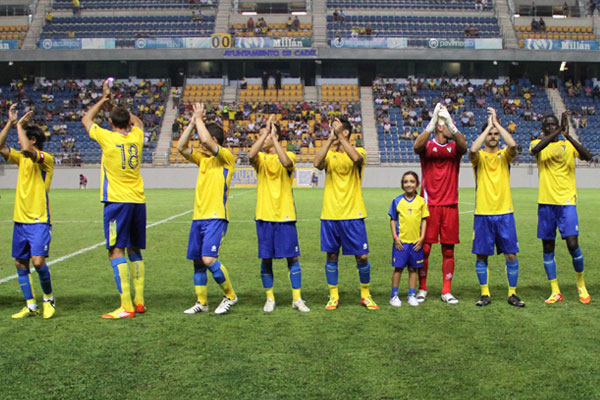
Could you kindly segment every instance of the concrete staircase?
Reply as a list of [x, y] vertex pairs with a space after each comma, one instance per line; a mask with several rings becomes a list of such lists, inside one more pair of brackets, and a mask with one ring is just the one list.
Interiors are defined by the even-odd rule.
[[518, 42], [512, 21], [512, 16], [511, 16], [507, 2], [507, 0], [495, 0], [495, 8], [496, 16], [498, 19], [502, 35], [504, 39], [504, 48], [509, 49], [515, 49], [519, 48]]
[[305, 101], [309, 103], [311, 102], [315, 104], [318, 104], [319, 98], [318, 94], [318, 90], [316, 86], [305, 86], [304, 89], [304, 97], [303, 95], [304, 101]]
[[597, 10], [594, 14], [593, 19], [592, 17], [593, 28], [596, 39], [596, 40], [600, 40], [600, 10]]
[[219, 4], [217, 10], [215, 21], [215, 33], [228, 33], [229, 29], [229, 21], [231, 2], [229, 1], [219, 1]]
[[233, 86], [229, 85], [231, 86], [225, 86], [222, 95], [221, 103], [227, 104], [236, 103], [237, 103], [237, 87]]
[[374, 107], [372, 88], [370, 87], [360, 87], [360, 94], [361, 114], [362, 122], [362, 131], [364, 147], [367, 153], [367, 164], [374, 165], [379, 165], [380, 161], [377, 134], [377, 128]]
[[[558, 89], [546, 89], [547, 94], [554, 114], [560, 121], [562, 113], [567, 110], [562, 98]], [[575, 139], [579, 140], [576, 130], [571, 121], [569, 119], [569, 132]]]
[[172, 138], [172, 125], [176, 118], [178, 113], [177, 109], [173, 107], [173, 97], [171, 92], [165, 108], [165, 112], [161, 129], [159, 136], [158, 136], [156, 149], [153, 158], [153, 166], [169, 166], [169, 156], [171, 148]]
[[327, 13], [326, 0], [312, 0], [312, 18], [313, 40], [312, 47], [327, 47], [327, 34], [326, 17]]
[[52, 9], [51, 0], [39, 0], [36, 10], [35, 14], [33, 16], [32, 22], [26, 35], [21, 48], [24, 50], [30, 50], [37, 49], [40, 35], [44, 25], [46, 12]]

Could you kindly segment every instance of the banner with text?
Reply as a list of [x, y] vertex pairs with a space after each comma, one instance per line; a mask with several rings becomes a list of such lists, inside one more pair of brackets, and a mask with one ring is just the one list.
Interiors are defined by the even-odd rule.
[[176, 48], [211, 48], [211, 38], [207, 37], [192, 37], [172, 38], [165, 37], [161, 38], [139, 38], [135, 40], [135, 48], [140, 49], [153, 49]]
[[18, 40], [0, 40], [0, 50], [9, 50], [18, 49]]
[[487, 50], [495, 50], [502, 49], [502, 38], [430, 38], [427, 42], [427, 47], [433, 49], [464, 49]]
[[115, 49], [116, 45], [116, 38], [85, 38], [81, 39], [63, 38], [61, 39], [41, 39], [39, 45], [40, 49], [48, 50], [65, 49]]
[[[256, 171], [252, 168], [242, 167], [244, 168], [236, 168], [231, 181], [231, 187], [242, 188], [247, 188], [256, 187], [257, 181]], [[310, 168], [297, 168], [294, 173], [293, 187], [310, 187], [312, 184], [312, 177], [314, 173], [314, 169]]]
[[598, 50], [599, 46], [598, 41], [578, 40], [561, 40], [539, 39], [526, 39], [524, 42], [524, 48], [531, 50]]
[[309, 57], [317, 57], [318, 53], [317, 49], [307, 48], [303, 49], [250, 49], [228, 50], [224, 50], [224, 57], [238, 58], [259, 57], [268, 57], [272, 58], [285, 57], [292, 57], [296, 58]]
[[399, 49], [408, 47], [408, 38], [392, 37], [372, 37], [374, 38], [367, 37], [345, 38], [338, 37], [332, 40], [331, 43], [331, 47], [336, 48], [376, 48]]
[[300, 48], [311, 47], [312, 42], [311, 38], [299, 37], [279, 37], [275, 38], [267, 37], [239, 37], [235, 39], [235, 47], [238, 48]]

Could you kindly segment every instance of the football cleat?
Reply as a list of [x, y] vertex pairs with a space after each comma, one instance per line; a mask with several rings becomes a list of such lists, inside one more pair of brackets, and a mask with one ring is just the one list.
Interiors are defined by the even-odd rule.
[[19, 319], [39, 315], [39, 310], [37, 307], [33, 309], [32, 309], [27, 306], [24, 306], [20, 311], [16, 313], [11, 316], [13, 319]]
[[518, 307], [525, 307], [525, 303], [515, 294], [513, 294], [507, 300], [509, 304]]
[[145, 313], [146, 309], [147, 310], [143, 303], [137, 303], [139, 304], [135, 304], [135, 312], [138, 313]]
[[458, 304], [459, 300], [454, 297], [451, 293], [441, 294], [441, 301], [445, 302], [451, 305], [455, 305]]
[[585, 286], [580, 286], [582, 287], [577, 287], [580, 302], [584, 304], [589, 304], [591, 300], [591, 298]]
[[365, 306], [368, 310], [379, 310], [379, 306], [374, 302], [371, 296], [369, 296], [369, 297], [361, 299], [361, 305]]
[[416, 297], [417, 296], [408, 296], [408, 304], [411, 306], [419, 306], [420, 304]]
[[304, 313], [306, 312], [310, 312], [310, 308], [308, 307], [303, 299], [299, 298], [297, 300], [292, 302], [292, 308]]
[[427, 292], [426, 290], [422, 290], [420, 289], [417, 293], [416, 298], [419, 303], [426, 301], [427, 296]]
[[115, 310], [112, 312], [102, 315], [103, 320], [104, 319], [115, 319], [130, 318], [134, 318], [135, 316], [135, 311], [126, 311], [123, 307], [119, 307], [119, 308]]
[[339, 299], [332, 298], [330, 297], [328, 302], [326, 305], [326, 310], [336, 310], [339, 305]]
[[238, 298], [235, 295], [234, 299], [230, 299], [225, 296], [215, 310], [215, 314], [218, 315], [222, 315], [228, 313], [231, 307], [238, 302]]
[[563, 297], [561, 293], [552, 293], [550, 297], [549, 298], [545, 300], [545, 304], [554, 304], [558, 302], [562, 302], [563, 301]]
[[[474, 304], [479, 307], [483, 307], [488, 305], [491, 304], [491, 299], [489, 295], [483, 295], [479, 298], [481, 299]], [[510, 300], [509, 301], [510, 303]]]
[[209, 306], [207, 305], [203, 305], [199, 302], [196, 302], [193, 306], [185, 310], [184, 309], [184, 314], [190, 315], [202, 312], [208, 312], [209, 310]]
[[274, 311], [275, 307], [275, 300], [273, 299], [267, 299], [264, 305], [263, 310], [264, 312], [269, 313]]
[[403, 304], [398, 296], [394, 296], [390, 298], [390, 305], [395, 307], [399, 307]]
[[44, 298], [43, 307], [43, 318], [45, 319], [49, 319], [53, 317], [55, 313], [55, 302], [54, 298], [48, 299]]

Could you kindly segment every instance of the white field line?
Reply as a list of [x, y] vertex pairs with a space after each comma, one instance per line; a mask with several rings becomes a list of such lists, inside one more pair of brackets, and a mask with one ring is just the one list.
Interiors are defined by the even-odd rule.
[[[48, 262], [47, 261], [47, 265], [50, 266], [87, 252], [97, 248], [103, 245], [105, 245], [105, 241], [102, 241], [86, 248], [77, 251], [55, 259]], [[151, 228], [155, 226], [163, 224], [172, 220], [193, 212], [193, 209], [181, 213], [147, 225], [146, 228]], [[17, 278], [19, 276], [16, 274], [0, 279], [0, 284], [10, 281]], [[241, 195], [250, 191], [246, 191], [239, 194]], [[230, 198], [237, 197], [232, 195]]]

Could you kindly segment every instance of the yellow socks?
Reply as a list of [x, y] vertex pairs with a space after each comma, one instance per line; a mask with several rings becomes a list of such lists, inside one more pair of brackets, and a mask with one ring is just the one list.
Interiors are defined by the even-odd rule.
[[576, 272], [577, 284], [578, 287], [585, 287], [584, 274], [584, 272]]
[[293, 299], [293, 301], [295, 301], [301, 298], [301, 290], [299, 289], [292, 289]]
[[220, 267], [223, 272], [224, 278], [225, 276], [225, 281], [221, 283], [220, 284], [221, 287], [226, 297], [232, 300], [236, 297], [235, 291], [233, 289], [226, 267], [222, 264], [221, 263]]
[[329, 287], [330, 297], [333, 299], [339, 300], [339, 296], [338, 287], [337, 285], [333, 286], [334, 285], [329, 285]]
[[121, 286], [121, 295], [120, 293], [121, 301], [121, 305], [125, 311], [131, 312], [135, 310], [132, 302], [131, 293], [129, 272], [127, 263], [124, 262], [117, 265]]
[[558, 284], [557, 279], [551, 279], [550, 282], [553, 294], [560, 293], [560, 289]]
[[484, 285], [480, 285], [481, 291], [481, 296], [490, 296], [489, 284], [482, 284]]
[[266, 294], [266, 299], [269, 300], [274, 300], [274, 293], [272, 288], [265, 290]]
[[508, 297], [513, 296], [511, 295], [516, 295], [516, 287], [509, 287], [508, 292]]
[[361, 283], [360, 286], [361, 294], [361, 298], [366, 298], [370, 297], [370, 288], [369, 290], [370, 284], [365, 284]]
[[133, 276], [133, 281], [135, 293], [134, 304], [144, 304], [144, 286], [145, 268], [143, 260], [138, 260], [136, 261], [129, 261], [130, 269]]
[[197, 297], [197, 301], [203, 305], [207, 305], [207, 286], [205, 285], [196, 285], [195, 288], [195, 292]]

